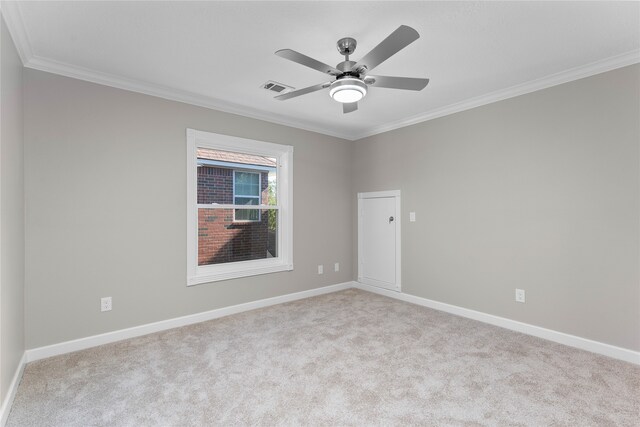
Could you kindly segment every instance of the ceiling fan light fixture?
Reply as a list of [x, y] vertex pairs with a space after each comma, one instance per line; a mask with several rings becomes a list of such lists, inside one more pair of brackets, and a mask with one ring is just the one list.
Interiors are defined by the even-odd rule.
[[331, 84], [329, 94], [336, 101], [342, 103], [350, 103], [357, 102], [365, 96], [367, 92], [367, 85], [362, 81], [356, 78], [343, 78], [337, 80]]

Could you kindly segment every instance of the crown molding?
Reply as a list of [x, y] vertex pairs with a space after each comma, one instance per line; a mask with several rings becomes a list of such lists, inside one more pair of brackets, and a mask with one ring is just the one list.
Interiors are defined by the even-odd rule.
[[435, 109], [401, 120], [377, 126], [366, 132], [357, 134], [355, 140], [361, 139], [400, 128], [423, 122], [511, 98], [591, 76], [640, 62], [640, 50], [635, 50], [577, 67], [493, 92]]
[[342, 139], [353, 140], [353, 133], [342, 133], [329, 128], [318, 126], [312, 123], [293, 120], [286, 116], [264, 111], [227, 101], [147, 82], [123, 77], [54, 60], [36, 55], [31, 46], [23, 20], [18, 1], [0, 1], [0, 11], [6, 23], [24, 67], [52, 73], [81, 80], [158, 97], [165, 99], [239, 115], [276, 124], [327, 135]]
[[231, 102], [197, 94], [165, 86], [122, 77], [37, 56], [32, 56], [24, 65], [25, 67], [112, 87], [158, 97], [165, 99], [207, 108], [269, 122], [349, 140], [353, 138], [352, 134], [337, 132], [332, 129], [318, 126], [311, 123], [293, 120], [286, 116], [260, 110]]
[[[583, 66], [577, 67], [521, 84], [435, 109], [401, 120], [374, 127], [365, 132], [359, 133], [336, 132], [332, 129], [294, 120], [287, 117], [222, 100], [145, 82], [125, 78], [32, 55], [24, 62], [25, 67], [131, 91], [243, 116], [348, 140], [356, 140], [471, 109], [573, 81], [640, 62], [640, 51], [632, 51]], [[17, 50], [22, 53], [31, 52], [29, 45]]]
[[328, 127], [322, 126], [306, 121], [295, 120], [286, 116], [203, 95], [138, 80], [130, 79], [34, 55], [17, 1], [0, 1], [0, 9], [18, 51], [20, 57], [25, 67], [126, 90], [238, 115], [347, 140], [357, 140], [474, 108], [529, 93], [630, 65], [640, 63], [640, 50], [631, 51], [503, 89], [434, 109], [400, 120], [372, 127], [364, 132], [340, 132]]
[[0, 9], [8, 30], [12, 38], [19, 56], [24, 66], [33, 55], [33, 51], [29, 40], [26, 31], [22, 16], [17, 1], [0, 1]]

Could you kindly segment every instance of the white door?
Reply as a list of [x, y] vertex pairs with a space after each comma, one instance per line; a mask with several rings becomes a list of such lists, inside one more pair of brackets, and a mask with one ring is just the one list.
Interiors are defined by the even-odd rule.
[[400, 291], [400, 191], [391, 191], [389, 192], [358, 193], [358, 260], [359, 264], [358, 275], [358, 282], [396, 291]]

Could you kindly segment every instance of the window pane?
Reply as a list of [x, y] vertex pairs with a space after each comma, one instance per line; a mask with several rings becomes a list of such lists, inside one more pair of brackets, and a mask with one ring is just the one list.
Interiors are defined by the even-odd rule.
[[260, 196], [260, 187], [259, 183], [260, 179], [260, 175], [256, 173], [239, 172], [237, 170], [235, 173], [235, 195], [252, 196]]
[[[268, 204], [270, 199], [268, 187], [272, 180], [275, 184], [277, 163], [275, 158], [248, 154], [201, 148], [196, 148], [198, 169], [197, 176], [197, 204], [233, 204], [234, 190], [236, 195], [261, 197], [262, 202], [257, 204]], [[234, 189], [234, 170], [236, 184]], [[275, 201], [275, 192], [273, 197]]]
[[[235, 214], [235, 221], [256, 221], [260, 220], [259, 210], [236, 209]], [[239, 205], [258, 205], [260, 201], [257, 197], [253, 198], [245, 197], [234, 197], [234, 204]]]
[[235, 221], [259, 221], [260, 219], [260, 215], [259, 210], [240, 209], [236, 209], [235, 214]]
[[236, 215], [240, 212], [259, 212], [260, 221], [239, 223], [233, 221], [233, 209], [199, 208], [198, 213], [198, 266], [277, 257], [277, 209], [253, 210], [236, 210]]
[[255, 185], [256, 187], [259, 183], [259, 176], [257, 173], [253, 173], [236, 171], [236, 184]]
[[235, 193], [236, 195], [247, 196], [254, 196], [258, 197], [260, 194], [259, 187], [256, 183], [256, 185], [242, 184], [238, 184], [236, 183]]
[[234, 202], [234, 204], [239, 205], [258, 205], [260, 200], [256, 197], [235, 197]]

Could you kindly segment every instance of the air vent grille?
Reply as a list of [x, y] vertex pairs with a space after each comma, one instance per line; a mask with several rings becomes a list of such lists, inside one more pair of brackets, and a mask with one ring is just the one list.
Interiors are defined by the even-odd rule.
[[294, 88], [290, 86], [280, 83], [273, 81], [268, 81], [262, 85], [262, 88], [267, 90], [281, 94], [294, 90]]

